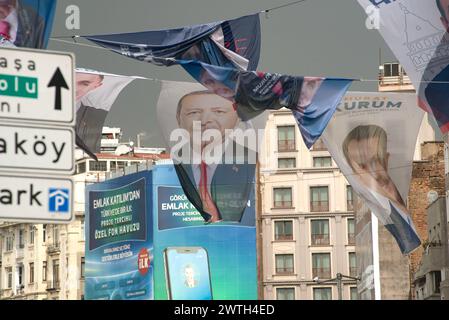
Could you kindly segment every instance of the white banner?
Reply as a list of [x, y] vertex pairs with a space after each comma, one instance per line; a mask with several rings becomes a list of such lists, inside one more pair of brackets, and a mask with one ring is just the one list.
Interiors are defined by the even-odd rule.
[[420, 242], [406, 207], [406, 203], [411, 177], [413, 157], [418, 133], [423, 119], [424, 112], [416, 106], [416, 100], [414, 94], [374, 93], [361, 93], [354, 92], [347, 94], [324, 133], [323, 139], [331, 154], [353, 188], [366, 202], [368, 206], [381, 222], [392, 234], [398, 243], [402, 253], [408, 254], [419, 246]]

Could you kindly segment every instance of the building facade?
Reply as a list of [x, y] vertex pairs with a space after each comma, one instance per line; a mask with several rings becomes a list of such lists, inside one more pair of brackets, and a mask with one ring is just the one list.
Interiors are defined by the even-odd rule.
[[[307, 300], [338, 299], [337, 280], [321, 283], [337, 277], [337, 273], [355, 277], [357, 272], [355, 249], [355, 224], [353, 208], [353, 194], [352, 189], [332, 159], [322, 142], [318, 141], [310, 152], [303, 142], [294, 118], [288, 110], [281, 110], [270, 113], [267, 124], [264, 146], [260, 159], [260, 184], [261, 204], [259, 229], [262, 235], [259, 248], [262, 259], [261, 263], [262, 275], [263, 299], [271, 300], [278, 299]], [[352, 280], [343, 280], [342, 299], [357, 299], [356, 281]]]

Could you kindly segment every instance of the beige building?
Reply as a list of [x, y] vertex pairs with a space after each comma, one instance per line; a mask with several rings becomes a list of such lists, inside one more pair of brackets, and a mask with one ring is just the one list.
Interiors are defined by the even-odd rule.
[[110, 172], [128, 172], [140, 170], [144, 170], [161, 158], [165, 159], [167, 155], [161, 153], [164, 149], [132, 147], [120, 143], [121, 128], [103, 128], [102, 153], [97, 155], [99, 162], [95, 162], [77, 149], [76, 173], [73, 178], [75, 186], [74, 197], [74, 207], [75, 219], [70, 225], [36, 225], [0, 222], [0, 299], [20, 299], [41, 300], [45, 299], [66, 300], [79, 300], [84, 298], [84, 270], [85, 234], [84, 230], [85, 208], [85, 187], [90, 184], [104, 181]]
[[[265, 149], [261, 155], [260, 183], [262, 204], [260, 229], [262, 234], [262, 241], [263, 299], [294, 299], [299, 300], [338, 299], [337, 281], [318, 283], [336, 277], [338, 272], [345, 275], [356, 277], [357, 273], [354, 240], [355, 232], [352, 189], [332, 159], [322, 142], [318, 141], [310, 152], [305, 145], [290, 110], [270, 112], [267, 124], [264, 145]], [[343, 279], [342, 299], [357, 299], [356, 281]]]

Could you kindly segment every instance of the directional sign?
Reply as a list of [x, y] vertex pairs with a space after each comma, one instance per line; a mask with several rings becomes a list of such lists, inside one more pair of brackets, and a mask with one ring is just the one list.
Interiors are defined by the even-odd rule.
[[0, 219], [13, 222], [40, 223], [70, 223], [73, 219], [73, 181], [69, 178], [49, 178], [0, 175]]
[[0, 119], [27, 121], [51, 122], [57, 124], [73, 125], [75, 121], [74, 94], [74, 72], [75, 64], [73, 55], [69, 53], [63, 53], [40, 50], [0, 48]]
[[6, 124], [0, 123], [0, 171], [29, 172], [35, 172], [55, 174], [65, 174], [69, 175], [74, 173], [74, 129], [69, 127], [67, 128], [54, 128], [39, 126], [33, 126], [13, 124]]

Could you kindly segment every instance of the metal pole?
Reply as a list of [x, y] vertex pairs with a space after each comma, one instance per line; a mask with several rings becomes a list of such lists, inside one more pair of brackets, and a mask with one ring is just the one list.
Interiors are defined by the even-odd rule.
[[342, 275], [341, 273], [337, 273], [337, 279], [338, 295], [338, 300], [342, 300]]

